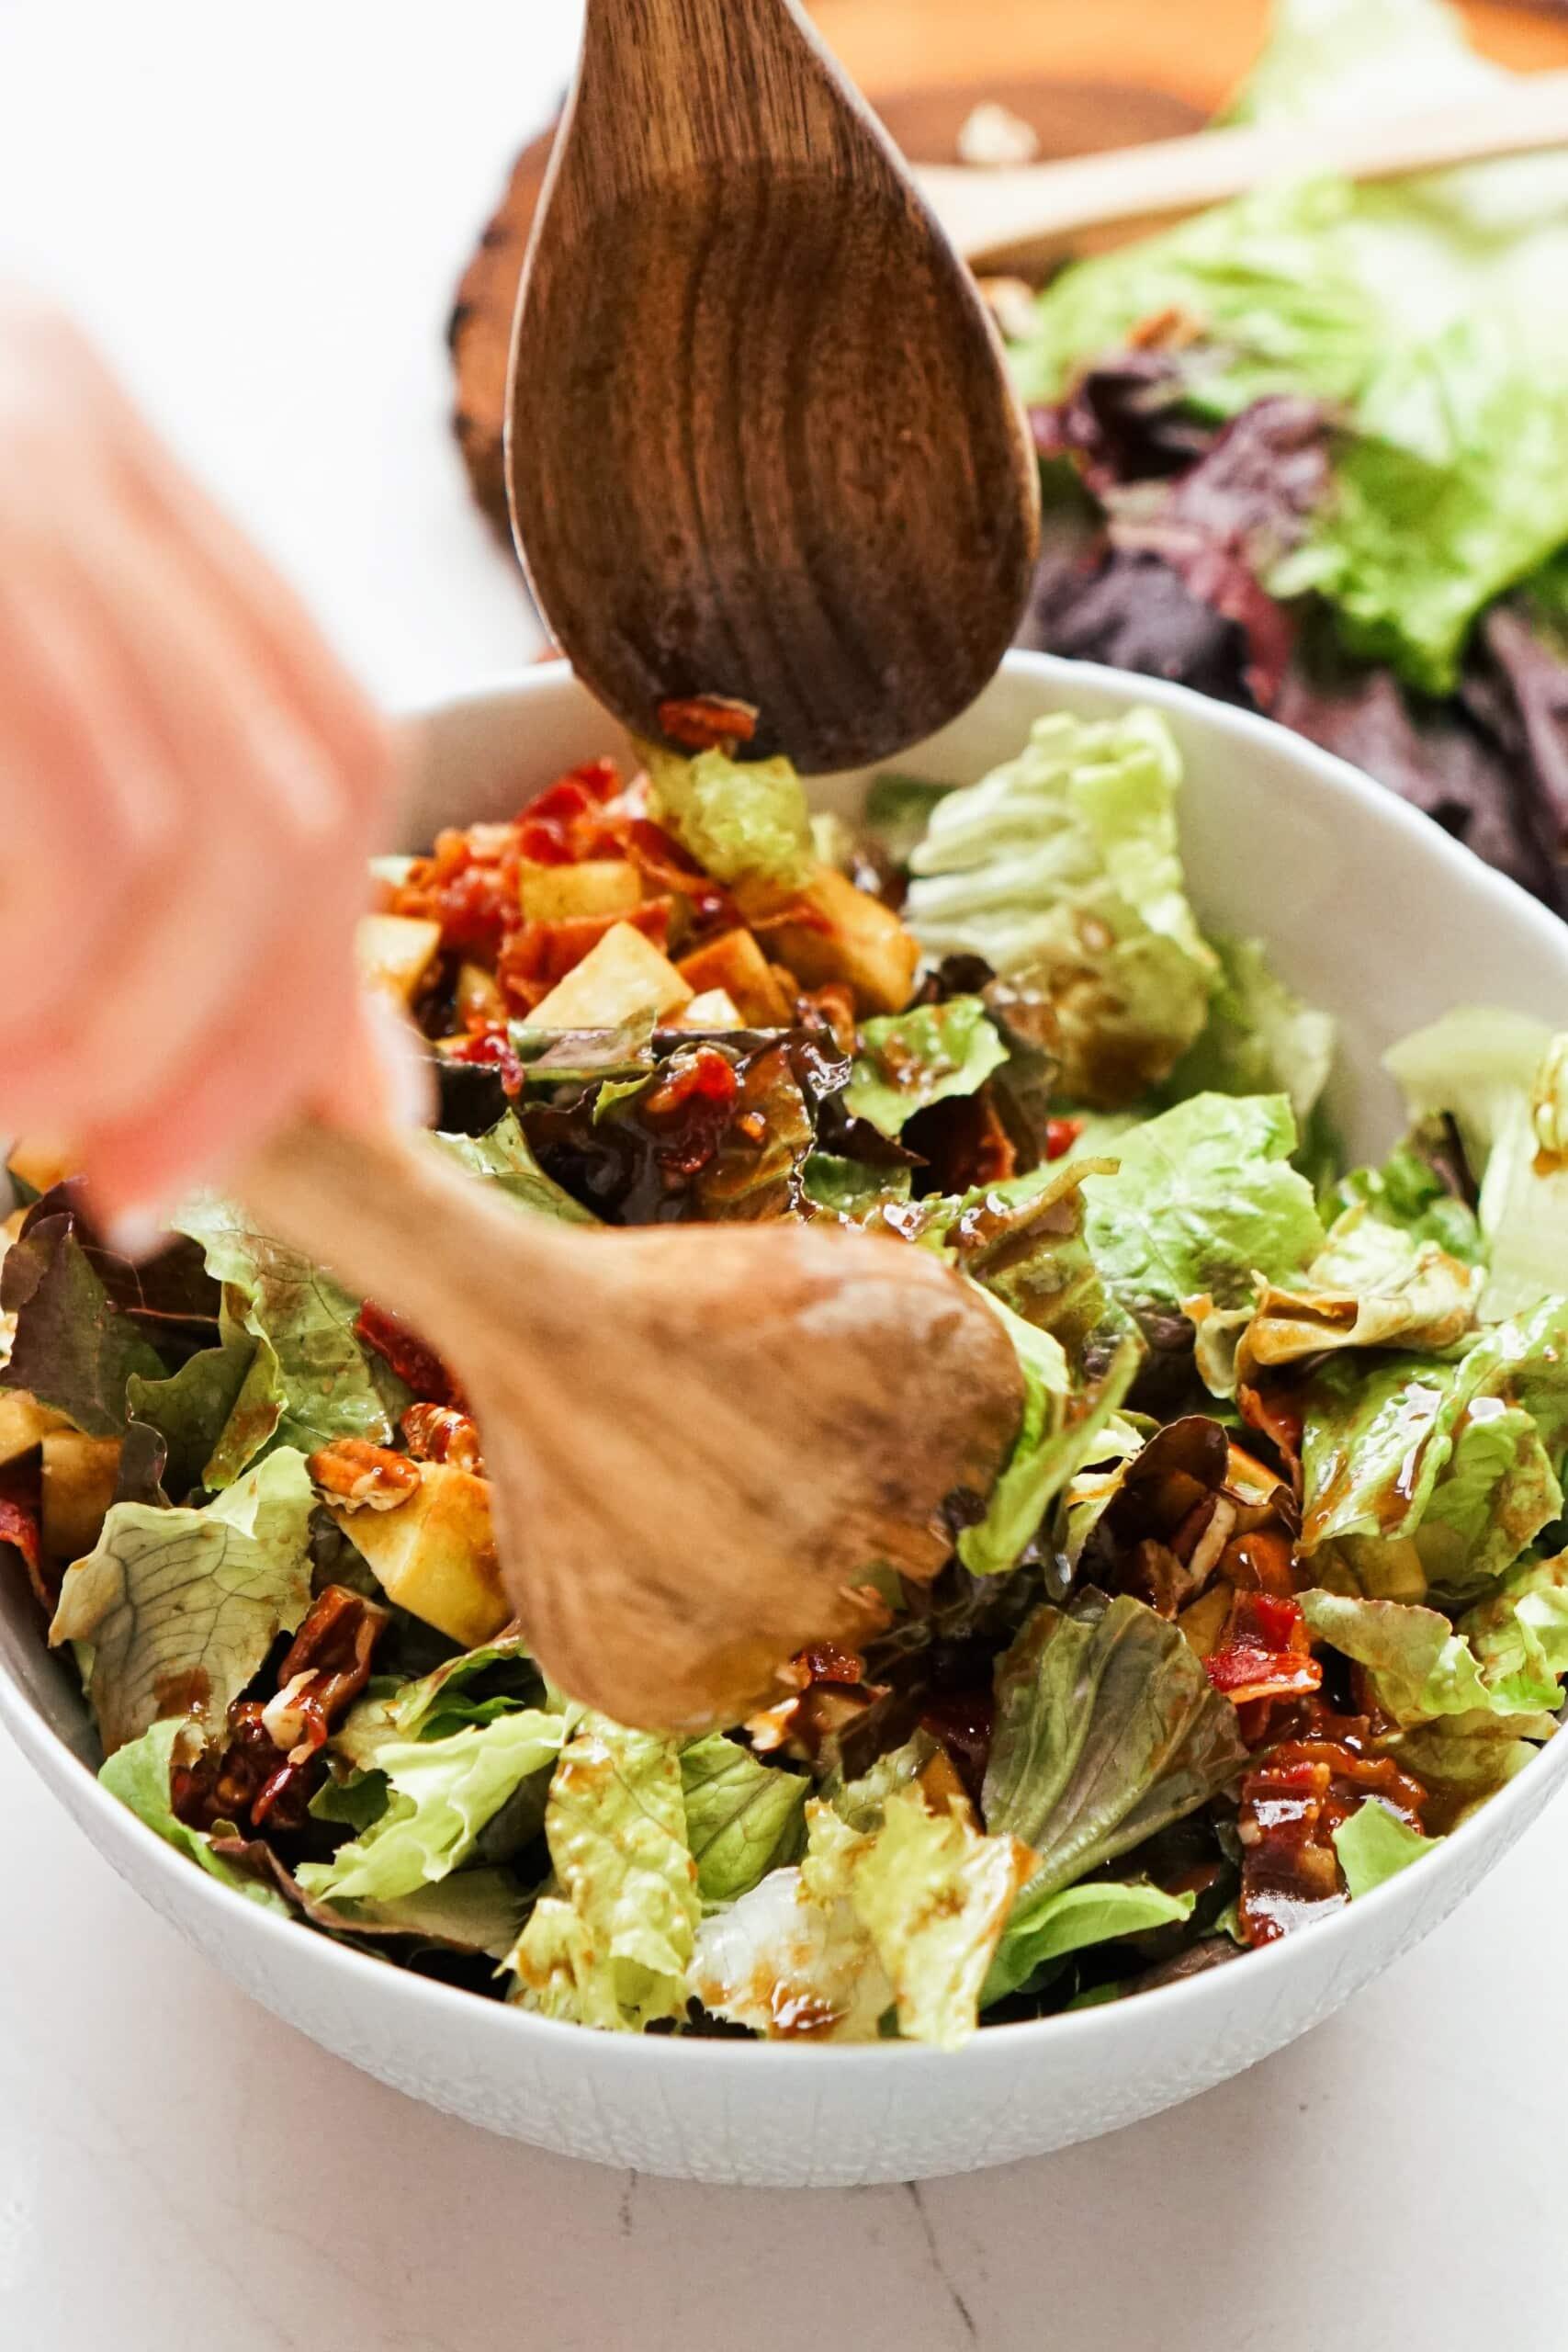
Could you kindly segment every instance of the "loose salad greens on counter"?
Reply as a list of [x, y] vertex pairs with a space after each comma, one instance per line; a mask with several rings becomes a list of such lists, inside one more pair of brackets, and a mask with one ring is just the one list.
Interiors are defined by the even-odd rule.
[[[1017, 380], [1032, 411], [1048, 488], [1045, 548], [1025, 642], [1179, 681], [1268, 713], [1360, 765], [1555, 907], [1568, 912], [1568, 151], [1359, 187], [1328, 179], [1269, 189], [1064, 271], [1033, 300], [1017, 288], [1004, 308]], [[1434, 107], [1483, 96], [1509, 77], [1469, 49], [1458, 14], [1437, 0], [1275, 0], [1272, 40], [1226, 119], [1288, 125]]]
[[1272, 970], [1266, 942], [1205, 936], [1187, 896], [1177, 846], [1180, 759], [1159, 715], [1042, 718], [1014, 759], [967, 786], [884, 777], [856, 828], [812, 818], [787, 763], [742, 762], [746, 712], [704, 702], [671, 714], [694, 749], [580, 768], [508, 822], [445, 832], [427, 856], [385, 862], [359, 944], [367, 978], [410, 1008], [440, 1069], [439, 1150], [527, 1215], [595, 1225], [815, 1217], [933, 1252], [989, 1300], [1019, 1351], [1027, 1404], [995, 1492], [951, 1498], [952, 1556], [929, 1588], [874, 1570], [883, 1618], [861, 1652], [804, 1651], [763, 1714], [697, 1740], [623, 1728], [550, 1686], [502, 1597], [482, 1443], [453, 1374], [408, 1328], [209, 1196], [186, 1204], [164, 1252], [138, 1269], [109, 1251], [42, 1147], [21, 1145], [0, 1291], [0, 1570], [31, 1586], [40, 1634], [82, 1679], [112, 1792], [196, 1865], [249, 1900], [372, 1953], [547, 2017], [610, 2030], [956, 2044], [985, 2024], [1119, 2000], [1301, 1930], [1419, 1861], [1555, 1736], [1568, 1664], [1568, 1040], [1511, 1013], [1458, 1011], [1393, 1054], [1410, 1131], [1382, 1166], [1345, 1168], [1325, 1102], [1334, 1030]]

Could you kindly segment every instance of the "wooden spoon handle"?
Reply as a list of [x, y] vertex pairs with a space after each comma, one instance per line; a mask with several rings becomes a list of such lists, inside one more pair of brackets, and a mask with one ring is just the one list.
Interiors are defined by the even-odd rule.
[[1514, 153], [1568, 145], [1568, 72], [1535, 74], [1495, 94], [1399, 118], [1266, 127], [1242, 126], [1039, 165], [996, 170], [938, 166], [914, 175], [956, 249], [977, 268], [1036, 267], [1078, 252], [1100, 250], [1270, 183], [1323, 175], [1371, 182]]
[[541, 1310], [558, 1302], [563, 1286], [574, 1283], [581, 1237], [568, 1227], [522, 1214], [514, 1204], [487, 1197], [485, 1189], [414, 1136], [350, 1133], [306, 1118], [254, 1152], [231, 1186], [262, 1228], [333, 1270], [348, 1287], [406, 1317], [438, 1352], [464, 1363], [510, 1334], [494, 1332], [495, 1300], [485, 1276], [489, 1256], [526, 1272], [538, 1287]]

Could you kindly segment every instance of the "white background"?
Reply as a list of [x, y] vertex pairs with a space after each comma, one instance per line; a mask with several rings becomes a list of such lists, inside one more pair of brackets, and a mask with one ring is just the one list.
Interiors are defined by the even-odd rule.
[[[1560, 2253], [1568, 2193], [1562, 1981], [1568, 1938], [1568, 1808], [1558, 1807], [1452, 1924], [1333, 2023], [1250, 2075], [1160, 2120], [1060, 2157], [922, 2188], [817, 2194], [710, 2190], [596, 2170], [492, 2140], [373, 2086], [247, 2004], [122, 1889], [0, 1738], [0, 2343], [22, 2352], [446, 2352], [491, 2343], [527, 2352], [1110, 2352], [1134, 2344], [1160, 2352], [1451, 2352], [1507, 2335], [1534, 2352], [1564, 2341]], [[362, 673], [388, 700], [407, 704], [526, 659], [536, 641], [521, 590], [473, 511], [445, 425], [449, 395], [442, 332], [456, 277], [522, 137], [544, 119], [570, 65], [574, 0], [0, 0], [0, 262], [67, 298], [91, 323], [165, 429], [304, 586]]]

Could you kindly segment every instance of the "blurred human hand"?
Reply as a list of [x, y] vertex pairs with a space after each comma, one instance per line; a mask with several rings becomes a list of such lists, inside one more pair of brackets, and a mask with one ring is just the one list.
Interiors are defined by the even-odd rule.
[[78, 330], [35, 298], [0, 289], [0, 1123], [69, 1139], [99, 1212], [134, 1249], [154, 1212], [194, 1181], [209, 1178], [304, 1103], [349, 1125], [417, 1116], [423, 1080], [390, 1009], [366, 1002], [352, 968], [352, 923], [367, 898], [366, 865], [394, 782], [389, 734], [288, 589], [162, 447]]

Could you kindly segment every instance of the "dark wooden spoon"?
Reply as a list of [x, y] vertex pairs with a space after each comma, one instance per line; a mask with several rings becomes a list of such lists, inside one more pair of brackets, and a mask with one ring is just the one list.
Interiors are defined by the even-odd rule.
[[514, 334], [506, 456], [513, 521], [538, 604], [558, 641], [601, 701], [640, 732], [657, 735], [662, 702], [710, 692], [760, 707], [758, 751], [784, 750], [805, 772], [832, 771], [888, 757], [956, 717], [990, 678], [1023, 612], [1038, 535], [1037, 466], [987, 310], [874, 118], [845, 81], [792, 0], [589, 0], [582, 54], [525, 273]]

